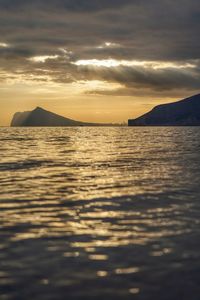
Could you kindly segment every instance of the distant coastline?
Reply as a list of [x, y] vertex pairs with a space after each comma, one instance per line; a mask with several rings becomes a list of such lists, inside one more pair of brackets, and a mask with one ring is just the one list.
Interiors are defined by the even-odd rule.
[[200, 94], [198, 94], [188, 98], [172, 103], [159, 105], [155, 107], [149, 112], [135, 119], [128, 120], [128, 126], [200, 126]]
[[[142, 126], [200, 126], [200, 94], [198, 94], [188, 98], [171, 103], [164, 104], [156, 106], [152, 110], [137, 118], [128, 120], [128, 125], [129, 127]], [[126, 127], [127, 124], [109, 123], [100, 123], [84, 122], [71, 119], [65, 117], [52, 112], [46, 110], [40, 107], [36, 107], [34, 110], [30, 111], [20, 112], [16, 112], [13, 117], [11, 123], [10, 127], [77, 127], [86, 127]], [[6, 127], [5, 125], [0, 127]]]

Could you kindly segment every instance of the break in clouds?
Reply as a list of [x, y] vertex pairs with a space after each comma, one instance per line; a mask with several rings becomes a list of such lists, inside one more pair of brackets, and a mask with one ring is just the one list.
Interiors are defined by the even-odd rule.
[[180, 91], [197, 92], [200, 88], [200, 42], [199, 38], [200, 28], [200, 6], [198, 0], [179, 0], [175, 1], [169, 0], [100, 0], [33, 0], [0, 0], [0, 66], [1, 70], [0, 81], [15, 80], [22, 78], [30, 78], [35, 81], [42, 81], [64, 83], [69, 83], [81, 81], [99, 80], [105, 82], [119, 84], [120, 88], [112, 91], [94, 90], [88, 92], [92, 93], [122, 95], [144, 95], [146, 91], [153, 93], [173, 94], [176, 90]]

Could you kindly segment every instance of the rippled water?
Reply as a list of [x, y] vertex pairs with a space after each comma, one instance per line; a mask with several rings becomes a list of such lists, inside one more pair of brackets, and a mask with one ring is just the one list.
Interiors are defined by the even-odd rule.
[[67, 299], [93, 299], [200, 300], [200, 128], [183, 128], [16, 128], [0, 128], [0, 299], [34, 300]]

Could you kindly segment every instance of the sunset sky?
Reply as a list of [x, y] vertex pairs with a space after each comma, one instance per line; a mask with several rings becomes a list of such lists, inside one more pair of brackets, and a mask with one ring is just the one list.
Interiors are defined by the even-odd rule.
[[154, 106], [161, 103], [174, 101], [199, 92], [200, 88], [200, 5], [198, 0], [59, 0], [0, 0], [0, 99], [1, 103], [0, 116], [0, 125], [9, 125], [12, 115], [17, 111], [31, 110], [38, 106], [77, 120], [104, 122], [124, 122], [129, 118], [138, 116], [149, 110]]

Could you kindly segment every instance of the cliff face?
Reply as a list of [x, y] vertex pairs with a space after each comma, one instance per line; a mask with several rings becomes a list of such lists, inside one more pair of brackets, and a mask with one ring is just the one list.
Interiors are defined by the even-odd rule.
[[61, 126], [94, 126], [98, 124], [80, 122], [60, 116], [56, 114], [43, 109], [39, 107], [38, 107], [32, 111], [28, 112], [19, 112], [15, 113], [11, 122], [12, 127], [17, 126], [15, 127], [24, 126], [43, 127], [48, 126], [52, 127]]
[[26, 112], [22, 112], [24, 113], [18, 112], [15, 113], [11, 122], [11, 126], [23, 126], [23, 124], [26, 120], [30, 114], [32, 112], [28, 111]]
[[153, 110], [145, 114], [138, 118], [129, 120], [128, 122], [129, 126], [200, 126], [200, 94], [187, 98], [177, 102], [156, 106]]

